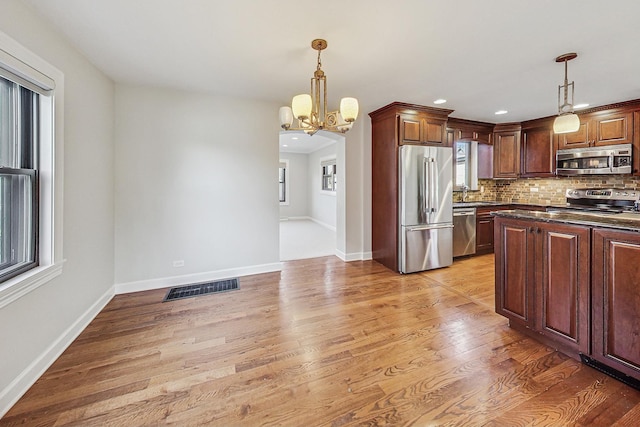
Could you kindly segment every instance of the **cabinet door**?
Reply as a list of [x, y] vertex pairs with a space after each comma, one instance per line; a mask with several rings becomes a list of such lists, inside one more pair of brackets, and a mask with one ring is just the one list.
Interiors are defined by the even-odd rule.
[[400, 143], [419, 143], [421, 140], [421, 122], [419, 118], [413, 117], [401, 116], [399, 120], [400, 139]]
[[593, 343], [592, 354], [593, 358], [637, 379], [640, 379], [640, 261], [640, 237], [639, 233], [601, 229], [593, 229], [592, 310]]
[[533, 314], [533, 284], [535, 280], [535, 271], [533, 267], [535, 246], [534, 244], [535, 236], [529, 221], [523, 221], [500, 217], [496, 217], [494, 225], [495, 265], [496, 286], [495, 293], [495, 311], [512, 321], [528, 327], [534, 327]]
[[477, 157], [478, 155], [478, 162], [477, 167], [478, 179], [492, 179], [494, 171], [493, 162], [493, 145], [480, 143], [478, 145]]
[[521, 171], [520, 176], [525, 177], [545, 177], [554, 176], [555, 166], [555, 140], [552, 126], [545, 126], [522, 130], [521, 163]]
[[589, 330], [590, 290], [590, 228], [586, 227], [560, 224], [542, 224], [536, 227], [537, 236], [541, 241], [541, 256], [537, 258], [541, 264], [536, 266], [536, 270], [541, 276], [537, 282], [536, 291], [537, 322], [536, 329], [556, 341], [563, 343], [566, 348], [587, 354], [590, 346]]
[[493, 237], [494, 231], [494, 218], [488, 213], [478, 213], [476, 217], [476, 255], [493, 252], [494, 246]]
[[632, 142], [633, 120], [633, 112], [624, 113], [620, 112], [618, 113], [612, 113], [595, 116], [592, 120], [592, 125], [590, 128], [590, 138], [592, 145], [598, 146], [603, 145], [612, 145], [630, 143]]
[[583, 117], [580, 117], [581, 122], [580, 127], [576, 132], [558, 135], [558, 149], [581, 148], [589, 147], [589, 121]]
[[494, 132], [494, 178], [518, 178], [520, 170], [520, 131], [508, 131], [504, 132]]
[[435, 118], [424, 118], [422, 121], [423, 130], [422, 141], [424, 143], [435, 145], [447, 146], [446, 131], [446, 120], [443, 120]]

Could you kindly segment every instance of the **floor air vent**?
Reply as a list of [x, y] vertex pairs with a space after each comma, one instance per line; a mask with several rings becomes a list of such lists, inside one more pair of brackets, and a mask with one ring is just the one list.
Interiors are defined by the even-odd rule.
[[209, 294], [230, 291], [239, 289], [239, 282], [238, 278], [217, 281], [176, 287], [170, 289], [164, 299], [163, 302]]

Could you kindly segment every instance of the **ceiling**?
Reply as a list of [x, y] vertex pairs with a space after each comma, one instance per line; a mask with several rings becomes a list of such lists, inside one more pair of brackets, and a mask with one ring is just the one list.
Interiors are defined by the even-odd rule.
[[[309, 47], [313, 38], [325, 38], [329, 46], [322, 54], [323, 69], [327, 76], [330, 107], [337, 107], [341, 96], [357, 96], [361, 105], [360, 120], [366, 120], [366, 114], [393, 101], [430, 105], [437, 97], [449, 100], [439, 107], [456, 110], [451, 116], [494, 123], [518, 121], [557, 114], [557, 87], [564, 78], [564, 66], [553, 61], [557, 55], [576, 51], [579, 57], [569, 63], [569, 80], [575, 80], [576, 103], [587, 102], [593, 106], [640, 98], [640, 57], [635, 46], [640, 38], [640, 2], [636, 0], [452, 0], [329, 0], [319, 1], [295, 0], [24, 0], [68, 38], [88, 59], [116, 82], [158, 86], [259, 99], [287, 105], [293, 95], [309, 91], [309, 82], [316, 65], [316, 52]], [[495, 110], [508, 109], [508, 113], [497, 117]], [[279, 112], [274, 108], [274, 121]]]

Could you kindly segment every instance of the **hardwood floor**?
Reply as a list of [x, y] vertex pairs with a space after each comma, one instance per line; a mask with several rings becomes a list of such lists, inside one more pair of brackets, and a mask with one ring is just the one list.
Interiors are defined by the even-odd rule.
[[409, 275], [398, 275], [372, 261], [345, 263], [334, 257], [287, 262], [283, 272], [243, 277], [238, 291], [162, 303], [166, 289], [116, 296], [77, 339], [0, 422], [2, 426], [24, 424], [31, 426], [80, 426], [199, 425], [234, 426], [279, 425], [287, 426], [416, 425], [486, 425], [491, 426], [558, 425], [636, 426], [640, 424], [640, 392], [510, 329], [506, 320], [493, 312], [493, 254], [456, 261], [452, 267]]

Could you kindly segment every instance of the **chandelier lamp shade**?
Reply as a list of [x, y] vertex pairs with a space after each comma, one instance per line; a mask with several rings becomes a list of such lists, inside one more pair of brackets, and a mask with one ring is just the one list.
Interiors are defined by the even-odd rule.
[[[310, 94], [301, 94], [293, 97], [291, 107], [287, 106], [280, 107], [279, 116], [281, 127], [285, 130], [302, 130], [311, 135], [321, 130], [344, 133], [351, 128], [358, 115], [359, 106], [356, 98], [346, 97], [341, 99], [339, 110], [335, 111], [327, 111], [327, 87], [326, 76], [321, 67], [321, 51], [327, 48], [327, 42], [322, 39], [314, 39], [311, 44], [312, 48], [318, 51], [317, 68], [311, 80], [311, 87]], [[293, 127], [294, 119], [298, 120], [297, 127]]]
[[[574, 82], [569, 83], [567, 76], [567, 62], [577, 57], [577, 53], [568, 53], [559, 56], [554, 60], [557, 62], [564, 62], [565, 68], [564, 84], [558, 86], [558, 115], [554, 121], [553, 128], [555, 134], [559, 134], [575, 132], [580, 128], [580, 119], [574, 112]], [[571, 101], [569, 101], [569, 91], [570, 93], [570, 97]]]

